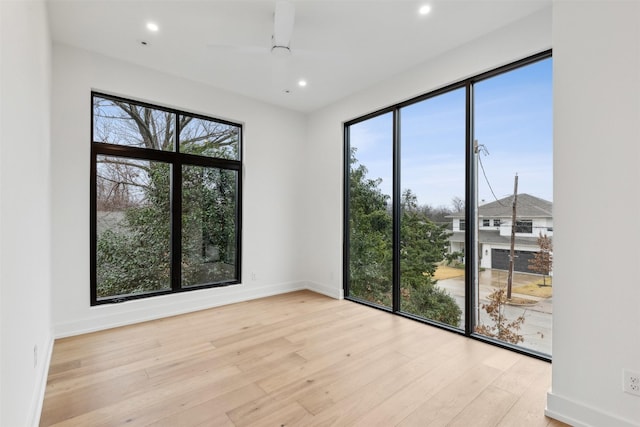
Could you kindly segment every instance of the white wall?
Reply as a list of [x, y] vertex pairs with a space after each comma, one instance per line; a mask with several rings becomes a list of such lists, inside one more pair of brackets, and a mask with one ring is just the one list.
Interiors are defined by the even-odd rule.
[[[56, 336], [64, 336], [288, 291], [305, 287], [302, 278], [299, 229], [300, 161], [306, 126], [304, 116], [196, 83], [69, 47], [55, 44], [54, 48], [52, 137], [53, 153], [53, 239], [55, 246], [53, 256], [53, 314]], [[244, 123], [243, 253], [242, 260], [243, 284], [90, 308], [89, 267], [89, 239], [90, 93], [92, 89]]]
[[[1, 395], [0, 426], [22, 426], [37, 425], [43, 396], [52, 341], [50, 298], [51, 283], [50, 272], [51, 267], [50, 180], [50, 138], [49, 134], [51, 46], [44, 2], [35, 1], [1, 1], [0, 6], [0, 329], [0, 391]], [[38, 349], [37, 365], [34, 366], [34, 346]]]
[[411, 98], [477, 74], [551, 48], [551, 10], [547, 9], [445, 54], [431, 61], [399, 75], [395, 78], [368, 89], [311, 115], [309, 119], [306, 147], [306, 187], [311, 197], [307, 198], [306, 211], [307, 226], [303, 228], [306, 245], [306, 266], [307, 278], [318, 288], [326, 289], [327, 293], [342, 294], [342, 260], [343, 122]]
[[[555, 1], [553, 16], [554, 76], [554, 258], [553, 383], [547, 402], [548, 413], [578, 426], [640, 426], [640, 398], [622, 392], [622, 369], [628, 368], [640, 373], [640, 220], [640, 200], [637, 189], [640, 176], [640, 3], [608, 1], [578, 2]], [[586, 233], [621, 212], [627, 220], [622, 230], [604, 228], [600, 233]]]

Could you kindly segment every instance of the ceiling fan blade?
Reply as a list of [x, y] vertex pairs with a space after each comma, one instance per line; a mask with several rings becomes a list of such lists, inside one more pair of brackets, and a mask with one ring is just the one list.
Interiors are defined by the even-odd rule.
[[293, 31], [295, 13], [295, 9], [293, 3], [289, 1], [278, 1], [275, 6], [274, 21], [274, 27], [273, 40], [274, 46], [283, 47], [289, 47]]
[[272, 56], [270, 61], [271, 75], [271, 83], [273, 87], [277, 90], [287, 91], [291, 89], [289, 85], [290, 73], [290, 67], [291, 65], [289, 57], [280, 57]]

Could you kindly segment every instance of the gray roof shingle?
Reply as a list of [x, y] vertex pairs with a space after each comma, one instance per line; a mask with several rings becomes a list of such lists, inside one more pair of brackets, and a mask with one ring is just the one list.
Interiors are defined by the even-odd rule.
[[[517, 200], [516, 210], [518, 218], [552, 218], [552, 213], [553, 203], [543, 199], [525, 193], [517, 195]], [[478, 216], [481, 218], [511, 218], [512, 214], [513, 195], [482, 205], [478, 207]], [[452, 218], [464, 218], [465, 214], [463, 210], [446, 216]]]

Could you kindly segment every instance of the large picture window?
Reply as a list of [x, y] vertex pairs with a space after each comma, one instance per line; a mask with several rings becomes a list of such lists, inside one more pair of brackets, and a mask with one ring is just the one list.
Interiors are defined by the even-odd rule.
[[111, 303], [156, 295], [240, 283], [241, 179], [241, 125], [103, 94], [92, 93], [91, 196], [91, 305]]
[[545, 359], [551, 359], [552, 238], [553, 234], [551, 52], [545, 52], [345, 123], [345, 215], [344, 290], [346, 298]]

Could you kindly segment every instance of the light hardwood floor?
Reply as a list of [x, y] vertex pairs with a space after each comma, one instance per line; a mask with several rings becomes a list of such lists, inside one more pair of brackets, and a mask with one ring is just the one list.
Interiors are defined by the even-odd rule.
[[250, 426], [396, 426], [565, 426], [543, 415], [546, 393], [550, 386], [551, 364], [348, 301], [338, 301], [306, 290], [90, 334], [57, 340], [54, 346], [40, 426]]

